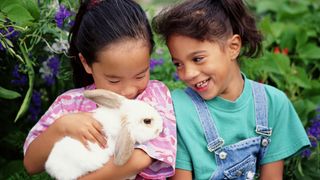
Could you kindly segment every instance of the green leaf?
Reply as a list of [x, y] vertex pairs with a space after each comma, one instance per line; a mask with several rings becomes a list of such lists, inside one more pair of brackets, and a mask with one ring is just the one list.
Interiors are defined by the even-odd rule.
[[22, 1], [20, 0], [1, 0], [0, 3], [0, 11], [4, 11], [2, 10], [5, 9], [5, 8], [14, 4], [23, 5]]
[[[307, 120], [308, 114], [312, 112], [317, 108], [318, 104], [316, 104], [308, 99], [305, 99], [301, 98], [293, 102], [293, 104], [296, 110], [299, 115], [299, 117], [303, 120]], [[304, 125], [304, 127], [307, 123], [306, 121], [302, 121], [302, 122]]]
[[[5, 20], [6, 16], [0, 11], [0, 22], [5, 22]], [[3, 25], [2, 23], [1, 27]]]
[[294, 67], [296, 68], [292, 69], [292, 75], [291, 75], [287, 77], [290, 83], [293, 83], [299, 86], [300, 87], [308, 89], [311, 88], [311, 82], [308, 78], [308, 77], [307, 73], [306, 73], [304, 68], [298, 67]]
[[320, 47], [313, 43], [308, 43], [310, 44], [307, 44], [303, 46], [302, 46], [298, 49], [298, 53], [300, 57], [301, 58], [305, 60], [308, 59], [320, 59]]
[[34, 19], [26, 8], [20, 5], [16, 4], [12, 4], [12, 5], [5, 7], [2, 11], [6, 13], [8, 17], [11, 21], [15, 22], [20, 25], [25, 25], [30, 23]]
[[31, 99], [34, 83], [34, 77], [35, 75], [33, 67], [31, 61], [28, 56], [26, 51], [25, 43], [24, 46], [21, 44], [18, 46], [20, 47], [20, 51], [22, 52], [24, 60], [25, 60], [28, 71], [29, 85], [29, 87], [26, 94], [24, 99], [22, 105], [21, 105], [19, 110], [14, 121], [15, 122], [24, 115], [27, 111], [28, 110]]
[[285, 27], [286, 27], [284, 23], [276, 22], [275, 22], [270, 25], [271, 27], [272, 34], [274, 38], [280, 38], [281, 35], [284, 31]]
[[280, 20], [293, 19], [297, 19], [307, 12], [308, 12], [308, 8], [307, 5], [303, 5], [298, 3], [286, 3], [288, 4], [283, 4], [278, 14], [278, 16]]
[[255, 2], [257, 3], [256, 7], [256, 12], [260, 14], [265, 12], [270, 11], [277, 12], [279, 8], [279, 7], [278, 5], [277, 7], [273, 1], [265, 0], [260, 0]]
[[3, 166], [2, 165], [1, 171], [3, 178], [3, 179], [7, 179], [10, 175], [15, 173], [15, 172], [23, 170], [24, 168], [22, 160], [12, 160], [14, 161], [10, 161]]
[[14, 99], [22, 96], [18, 93], [18, 92], [6, 89], [0, 86], [0, 98], [7, 99]]
[[288, 48], [290, 51], [291, 52], [295, 46], [296, 38], [297, 34], [297, 25], [292, 24], [288, 24], [284, 29], [280, 38], [280, 45], [281, 49]]
[[307, 31], [309, 31], [303, 28], [300, 28], [298, 33], [296, 33], [296, 39], [297, 43], [296, 47], [297, 49], [302, 48], [303, 48], [303, 45], [307, 43], [308, 39], [308, 36]]
[[274, 54], [272, 60], [276, 65], [278, 68], [279, 73], [283, 75], [288, 75], [288, 72], [289, 74], [291, 70], [290, 69], [290, 60], [288, 56], [281, 54]]
[[30, 13], [35, 20], [38, 20], [40, 16], [40, 10], [38, 6], [36, 1], [34, 0], [24, 0], [23, 3], [24, 1], [24, 6]]

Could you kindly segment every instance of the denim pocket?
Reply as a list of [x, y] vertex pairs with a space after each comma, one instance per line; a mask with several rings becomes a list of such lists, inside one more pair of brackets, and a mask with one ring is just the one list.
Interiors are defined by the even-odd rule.
[[250, 155], [245, 158], [245, 159], [229, 168], [224, 171], [224, 175], [229, 179], [232, 179], [241, 178], [242, 180], [241, 176], [246, 176], [245, 179], [249, 179], [253, 178], [254, 174], [256, 170], [256, 157], [252, 155]]

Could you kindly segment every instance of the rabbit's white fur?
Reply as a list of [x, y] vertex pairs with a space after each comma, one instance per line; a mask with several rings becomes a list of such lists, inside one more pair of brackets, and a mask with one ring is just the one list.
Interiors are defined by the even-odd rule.
[[55, 143], [55, 144], [45, 164], [45, 168], [48, 173], [55, 178], [61, 180], [67, 180], [76, 179], [88, 173], [96, 170], [103, 166], [109, 159], [114, 154], [114, 163], [118, 165], [122, 165], [127, 162], [133, 151], [135, 143], [143, 143], [157, 137], [162, 130], [163, 123], [160, 114], [152, 107], [144, 102], [136, 100], [130, 100], [109, 91], [100, 89], [84, 91], [86, 97], [96, 102], [99, 106], [93, 113], [94, 118], [102, 124], [104, 132], [108, 138], [107, 140], [108, 148], [102, 149], [98, 144], [90, 143], [89, 141], [89, 150], [79, 141], [67, 136]]

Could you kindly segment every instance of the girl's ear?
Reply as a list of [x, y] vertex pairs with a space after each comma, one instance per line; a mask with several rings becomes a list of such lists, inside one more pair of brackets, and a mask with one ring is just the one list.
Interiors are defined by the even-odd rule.
[[241, 37], [237, 34], [233, 35], [229, 40], [228, 47], [230, 54], [230, 56], [232, 60], [236, 60], [240, 53], [241, 47], [242, 46]]
[[79, 57], [82, 64], [85, 70], [88, 74], [92, 74], [92, 68], [87, 64], [86, 60], [82, 54], [80, 53], [79, 52]]

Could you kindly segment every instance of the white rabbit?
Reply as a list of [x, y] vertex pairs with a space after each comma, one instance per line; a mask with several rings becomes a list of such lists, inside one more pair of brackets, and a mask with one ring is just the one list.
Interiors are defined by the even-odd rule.
[[79, 141], [67, 136], [56, 142], [45, 164], [45, 168], [48, 174], [57, 179], [62, 180], [67, 180], [76, 179], [88, 173], [96, 170], [103, 166], [109, 159], [114, 154], [114, 159], [113, 163], [117, 165], [121, 165], [125, 164], [133, 152], [135, 143], [143, 143], [156, 137], [161, 133], [163, 126], [163, 122], [161, 117], [157, 111], [151, 106], [144, 102], [136, 100], [131, 100], [112, 92], [100, 89], [96, 89], [94, 90], [88, 90], [84, 92], [84, 96], [92, 100], [98, 104], [98, 108], [93, 113], [94, 118], [102, 124], [104, 132], [108, 138], [107, 142], [108, 147], [104, 149], [97, 144], [89, 142], [89, 150]]

